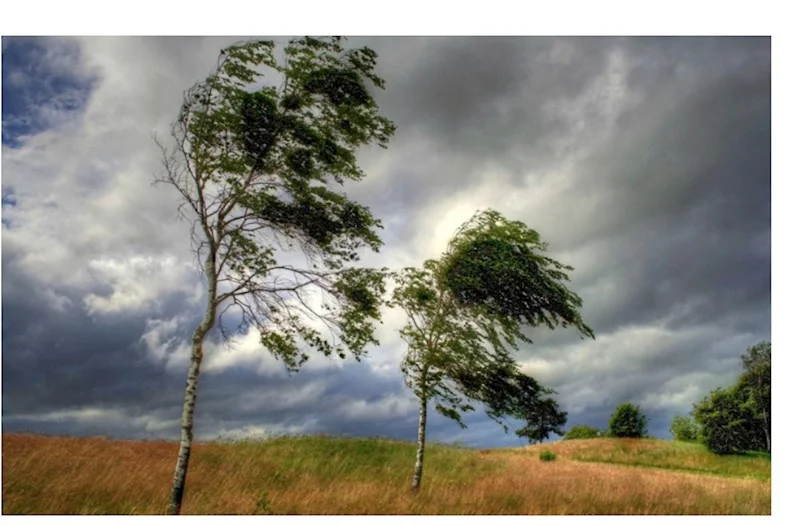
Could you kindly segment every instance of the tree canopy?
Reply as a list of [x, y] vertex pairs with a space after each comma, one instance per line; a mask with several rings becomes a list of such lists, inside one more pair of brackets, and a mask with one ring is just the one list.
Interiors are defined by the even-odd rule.
[[618, 406], [609, 421], [609, 434], [614, 437], [639, 438], [646, 436], [648, 419], [645, 414], [641, 411], [640, 407], [627, 402]]

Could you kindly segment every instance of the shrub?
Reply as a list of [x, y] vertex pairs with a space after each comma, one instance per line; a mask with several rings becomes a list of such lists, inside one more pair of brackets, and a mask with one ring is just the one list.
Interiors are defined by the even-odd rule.
[[684, 416], [676, 416], [671, 420], [670, 431], [674, 439], [680, 441], [694, 441], [698, 439], [699, 426], [691, 419]]
[[586, 425], [575, 425], [562, 437], [566, 440], [573, 439], [584, 439], [597, 438], [603, 436], [603, 430]]
[[641, 411], [639, 407], [629, 403], [623, 403], [616, 409], [609, 422], [609, 433], [614, 437], [641, 438], [647, 434], [647, 418]]
[[543, 450], [545, 451], [541, 451], [539, 457], [541, 461], [545, 461], [547, 462], [556, 460], [556, 455], [554, 452], [547, 450]]

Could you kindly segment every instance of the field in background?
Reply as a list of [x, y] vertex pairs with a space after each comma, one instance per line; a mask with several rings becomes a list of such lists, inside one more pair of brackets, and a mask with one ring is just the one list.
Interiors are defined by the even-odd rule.
[[[256, 442], [202, 443], [193, 447], [183, 514], [546, 514], [771, 514], [770, 458], [763, 456], [717, 457], [698, 445], [655, 440], [598, 439], [560, 442], [524, 448], [482, 451], [434, 444], [427, 448], [422, 488], [416, 497], [408, 492], [416, 447], [410, 443], [380, 439], [357, 439], [322, 437], [288, 437]], [[155, 441], [117, 441], [101, 438], [73, 438], [3, 433], [3, 514], [160, 514], [165, 510], [178, 444]], [[542, 449], [554, 450], [558, 460], [547, 463], [538, 459]]]

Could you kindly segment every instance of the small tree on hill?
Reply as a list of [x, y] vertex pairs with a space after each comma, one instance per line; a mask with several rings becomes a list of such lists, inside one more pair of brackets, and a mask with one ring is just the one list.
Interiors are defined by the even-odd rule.
[[549, 394], [557, 394], [551, 389], [543, 387], [533, 378], [523, 375], [519, 380], [519, 391], [520, 401], [517, 412], [512, 413], [514, 417], [524, 421], [525, 426], [515, 431], [517, 436], [527, 438], [530, 444], [534, 444], [548, 439], [551, 434], [559, 436], [564, 436], [563, 426], [567, 423], [567, 411], [561, 411], [556, 400], [550, 397], [544, 398]]
[[671, 420], [670, 431], [674, 439], [680, 441], [694, 441], [698, 439], [699, 426], [690, 418], [685, 416], [676, 416]]
[[609, 422], [609, 432], [611, 436], [616, 437], [641, 438], [647, 434], [647, 418], [641, 411], [639, 407], [629, 403], [623, 403], [616, 409]]

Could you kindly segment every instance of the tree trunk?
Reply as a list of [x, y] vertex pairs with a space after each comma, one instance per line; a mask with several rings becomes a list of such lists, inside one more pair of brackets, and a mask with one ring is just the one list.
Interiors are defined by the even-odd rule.
[[204, 339], [213, 326], [216, 313], [216, 289], [217, 285], [214, 254], [213, 249], [206, 260], [205, 272], [208, 283], [208, 297], [205, 315], [202, 321], [194, 331], [192, 339], [192, 354], [185, 387], [181, 426], [181, 438], [178, 456], [168, 508], [168, 514], [175, 515], [180, 514], [183, 498], [193, 436], [194, 413], [196, 402], [198, 381], [203, 357], [202, 343]]
[[422, 475], [426, 432], [427, 410], [427, 398], [424, 393], [420, 397], [420, 406], [418, 432], [416, 460], [413, 478], [412, 481], [412, 490], [414, 493], [418, 492], [421, 482]]
[[765, 437], [766, 439], [767, 451], [771, 453], [771, 449], [770, 432], [769, 425], [767, 424], [766, 415], [764, 415], [764, 427]]

